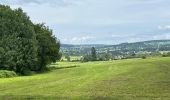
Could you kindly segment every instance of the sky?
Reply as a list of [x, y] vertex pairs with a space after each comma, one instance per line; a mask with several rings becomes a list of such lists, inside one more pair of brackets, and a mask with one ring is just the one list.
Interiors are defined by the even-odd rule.
[[27, 13], [31, 20], [35, 23], [44, 23], [52, 29], [54, 34], [62, 43], [67, 44], [117, 44], [127, 42], [134, 42], [151, 40], [170, 39], [170, 0], [0, 0], [0, 4], [9, 5], [13, 9], [20, 7]]

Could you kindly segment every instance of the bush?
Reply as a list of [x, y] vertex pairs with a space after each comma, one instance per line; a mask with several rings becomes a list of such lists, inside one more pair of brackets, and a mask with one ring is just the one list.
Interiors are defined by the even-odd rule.
[[0, 71], [0, 78], [8, 78], [17, 76], [17, 74], [13, 71], [1, 70]]
[[162, 57], [170, 57], [170, 52], [166, 53], [163, 53]]
[[93, 59], [91, 55], [87, 55], [83, 56], [84, 57], [80, 60], [83, 62], [93, 61]]
[[70, 56], [65, 56], [65, 60], [66, 58], [69, 63], [71, 60]]
[[22, 73], [18, 73], [21, 75], [28, 76], [33, 75], [37, 72], [33, 71], [29, 70], [30, 69], [25, 69], [25, 71], [24, 69]]
[[146, 56], [142, 56], [142, 59], [146, 59]]

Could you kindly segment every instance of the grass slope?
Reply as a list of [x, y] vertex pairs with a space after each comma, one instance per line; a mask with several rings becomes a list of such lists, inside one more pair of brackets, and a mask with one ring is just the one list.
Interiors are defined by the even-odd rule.
[[104, 100], [102, 99], [111, 100], [170, 100], [170, 58], [151, 58], [147, 59], [140, 59], [126, 60], [103, 62], [73, 63], [64, 62], [60, 62], [56, 64], [53, 64], [53, 66], [59, 67], [58, 69], [48, 73], [31, 76], [19, 77], [14, 78], [0, 79], [0, 99], [6, 100], [23, 99], [47, 100], [66, 99], [91, 99]]

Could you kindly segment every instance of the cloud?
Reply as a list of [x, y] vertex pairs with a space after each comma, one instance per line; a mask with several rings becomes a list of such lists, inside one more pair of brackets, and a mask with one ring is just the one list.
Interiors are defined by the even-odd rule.
[[112, 34], [111, 37], [114, 38], [125, 38], [132, 37], [136, 36], [136, 34], [132, 34], [128, 33], [124, 34], [126, 33], [122, 34], [124, 33], [120, 34]]
[[111, 35], [110, 39], [108, 36], [106, 40], [105, 38], [106, 42], [108, 40], [114, 40], [112, 41], [110, 41], [110, 43], [114, 41], [118, 41], [116, 42], [118, 43], [122, 43], [127, 42], [131, 43], [132, 42], [137, 42], [151, 40], [162, 40], [166, 39], [166, 40], [170, 39], [170, 33], [166, 32], [168, 33], [164, 33], [160, 32], [161, 33], [150, 33], [136, 34], [129, 34], [131, 33], [127, 34], [128, 33], [124, 34], [118, 34], [120, 35], [116, 34]]
[[169, 13], [170, 5], [169, 7], [170, 0], [0, 0], [0, 3], [3, 4], [10, 5], [12, 9], [20, 7], [29, 15], [31, 19], [34, 23], [45, 22], [53, 31], [56, 36], [60, 39], [62, 43], [75, 43], [77, 44], [82, 43], [86, 44], [87, 43], [111, 44], [115, 44], [123, 42], [128, 42], [143, 41], [153, 39], [165, 39], [169, 38], [170, 22], [170, 11]]
[[40, 5], [45, 4], [52, 5], [57, 6], [55, 5], [60, 6], [67, 6], [78, 3], [79, 2], [81, 1], [79, 0], [4, 0], [0, 1], [0, 3], [4, 4], [13, 5], [28, 5], [33, 4]]
[[166, 33], [162, 34], [154, 35], [152, 38], [155, 40], [166, 39], [170, 39], [170, 33]]
[[163, 1], [167, 1], [165, 0], [131, 0], [131, 1], [140, 3], [144, 3], [147, 4], [145, 3], [152, 4], [159, 3]]
[[170, 25], [159, 25], [158, 28], [160, 30], [170, 30]]
[[72, 43], [76, 44], [85, 43], [86, 42], [87, 44], [87, 42], [92, 40], [96, 38], [92, 36], [79, 36], [81, 37], [76, 37], [66, 38], [62, 39], [64, 43], [70, 43], [68, 44]]

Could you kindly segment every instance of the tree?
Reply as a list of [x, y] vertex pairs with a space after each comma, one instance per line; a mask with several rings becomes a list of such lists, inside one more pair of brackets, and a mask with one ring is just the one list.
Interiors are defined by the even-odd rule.
[[85, 62], [92, 61], [92, 56], [90, 55], [84, 55], [82, 59], [82, 62]]
[[170, 56], [170, 52], [166, 53], [163, 53], [162, 56], [165, 57], [169, 57]]
[[45, 68], [49, 64], [58, 60], [61, 58], [61, 53], [59, 53], [60, 45], [60, 43], [58, 39], [52, 34], [52, 30], [51, 30], [43, 24], [36, 24], [34, 25], [29, 18], [26, 13], [23, 12], [21, 8], [20, 8], [13, 10], [8, 6], [6, 6], [0, 5], [0, 69], [11, 70], [21, 74], [25, 74], [25, 72], [32, 71], [39, 71]]
[[96, 53], [96, 49], [93, 47], [92, 46], [91, 51], [92, 61], [96, 61], [97, 59]]
[[33, 24], [30, 20], [28, 16], [20, 8], [18, 9], [12, 10], [10, 7], [6, 6], [0, 5], [0, 48], [0, 60], [1, 58], [0, 64], [0, 68], [3, 69], [9, 70], [13, 70], [19, 73], [24, 73], [24, 70], [29, 70], [33, 69], [37, 60], [36, 58], [37, 52], [37, 47], [34, 29]]
[[99, 60], [102, 61], [108, 61], [112, 59], [112, 55], [109, 53], [105, 53], [107, 54], [102, 54], [99, 56]]
[[142, 56], [142, 59], [146, 59], [146, 56]]
[[64, 57], [66, 58], [69, 63], [70, 61], [70, 56], [69, 57], [68, 55]]
[[58, 39], [54, 36], [53, 37], [52, 31], [53, 30], [51, 30], [43, 24], [38, 24], [34, 25], [35, 32], [36, 34], [36, 38], [38, 42], [38, 63], [37, 67], [39, 67], [36, 69], [40, 71], [45, 69], [46, 67], [46, 65], [51, 64], [49, 63], [55, 62], [61, 58], [61, 53], [59, 53], [60, 45], [60, 43]]

